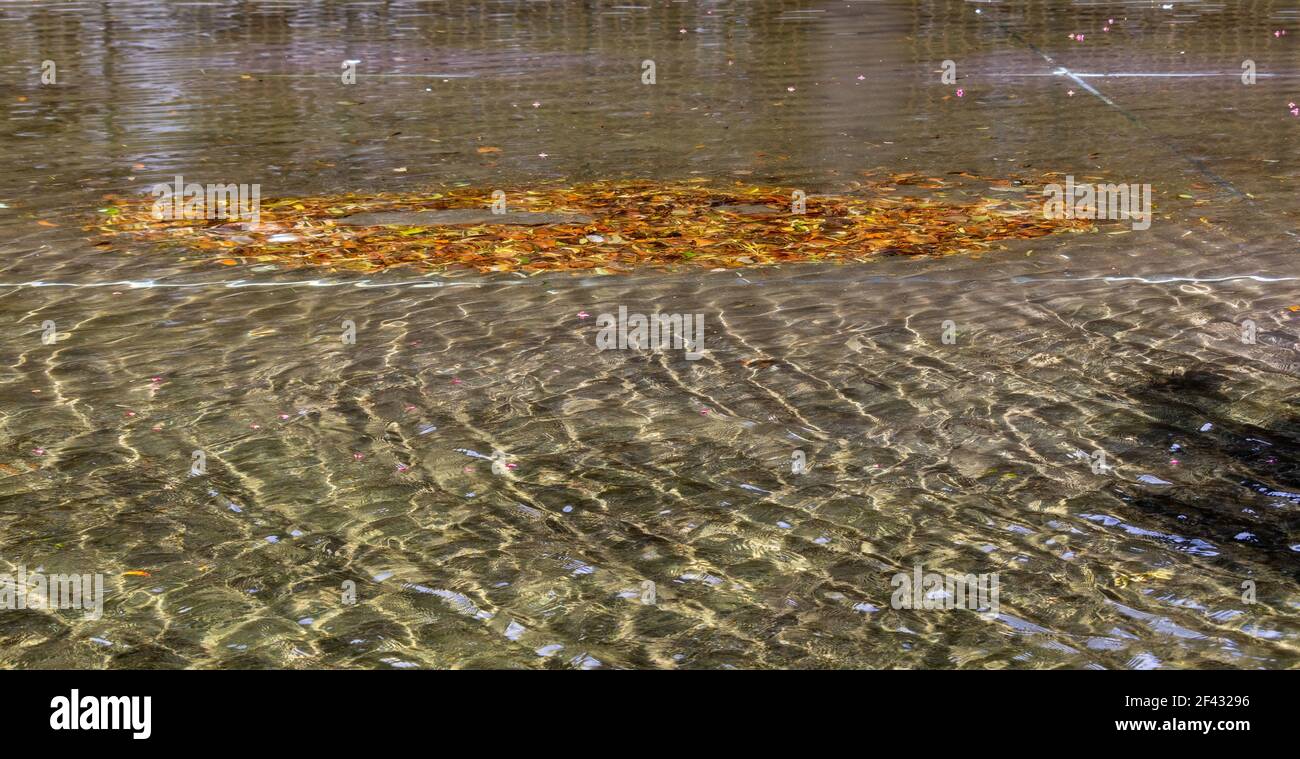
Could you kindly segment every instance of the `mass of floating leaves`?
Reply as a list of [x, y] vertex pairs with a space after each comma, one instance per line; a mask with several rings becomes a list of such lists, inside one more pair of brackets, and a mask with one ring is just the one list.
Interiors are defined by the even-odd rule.
[[[373, 272], [399, 266], [423, 271], [534, 272], [577, 270], [620, 273], [641, 266], [731, 268], [805, 262], [860, 262], [887, 255], [937, 256], [985, 250], [1003, 241], [1034, 238], [1065, 230], [1088, 229], [1091, 221], [1043, 218], [1041, 187], [1016, 181], [992, 181], [978, 190], [958, 189], [947, 180], [908, 173], [863, 181], [842, 195], [807, 195], [804, 213], [794, 213], [795, 189], [697, 181], [667, 183], [627, 180], [503, 190], [508, 213], [500, 221], [486, 213], [494, 200], [494, 188], [449, 187], [417, 194], [342, 194], [263, 201], [258, 222], [198, 219], [158, 220], [152, 212], [152, 197], [121, 199], [103, 210], [95, 229], [109, 236], [127, 234], [153, 241], [166, 241], [225, 265], [276, 263]], [[402, 213], [470, 209], [486, 212], [469, 223], [357, 226], [343, 220], [359, 214]], [[556, 223], [524, 225], [503, 222], [519, 211], [571, 217]]]

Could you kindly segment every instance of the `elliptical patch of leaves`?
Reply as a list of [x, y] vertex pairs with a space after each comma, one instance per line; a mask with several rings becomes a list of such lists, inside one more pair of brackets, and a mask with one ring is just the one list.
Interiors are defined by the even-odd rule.
[[575, 185], [505, 189], [509, 212], [585, 215], [591, 221], [517, 226], [492, 218], [469, 224], [353, 226], [339, 222], [356, 214], [464, 209], [488, 210], [496, 188], [449, 187], [437, 191], [403, 194], [344, 194], [263, 201], [258, 223], [200, 219], [155, 219], [150, 198], [119, 199], [92, 228], [108, 236], [129, 235], [150, 241], [173, 243], [223, 264], [266, 263], [373, 272], [401, 266], [423, 271], [534, 272], [577, 270], [620, 273], [641, 266], [731, 268], [805, 262], [860, 262], [886, 255], [940, 256], [985, 250], [1003, 241], [1034, 238], [1093, 226], [1088, 220], [1044, 219], [1042, 187], [997, 180], [980, 192], [963, 189], [946, 180], [914, 174], [895, 174], [862, 182], [848, 194], [807, 196], [805, 214], [792, 213], [792, 188], [692, 181], [664, 183], [638, 180], [601, 181]]

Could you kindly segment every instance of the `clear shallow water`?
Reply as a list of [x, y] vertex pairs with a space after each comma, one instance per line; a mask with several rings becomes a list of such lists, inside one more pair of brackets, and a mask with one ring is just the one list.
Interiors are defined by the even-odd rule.
[[[105, 617], [0, 611], [0, 663], [13, 667], [1158, 667], [1296, 667], [1299, 476], [1296, 227], [1296, 12], [1275, 6], [1003, 4], [766, 2], [536, 6], [528, 3], [243, 4], [1, 3], [0, 319], [11, 327], [0, 345], [0, 557], [5, 565], [107, 574]], [[264, 196], [617, 177], [734, 179], [840, 191], [869, 169], [1004, 176], [1052, 171], [1152, 185], [1158, 217], [1147, 233], [1109, 222], [1096, 234], [1044, 238], [978, 257], [742, 272], [440, 279], [214, 266], [146, 246], [104, 253], [81, 229], [108, 193], [137, 193], [178, 173], [199, 182], [260, 182]], [[890, 609], [890, 576], [918, 564], [938, 573], [1000, 573], [1000, 615]], [[627, 310], [705, 314], [705, 356], [595, 349], [596, 314]], [[343, 57], [363, 60], [353, 88], [335, 78]], [[1221, 73], [1220, 77], [1086, 77], [1103, 73]], [[497, 449], [518, 466], [501, 476], [481, 457]], [[1247, 57], [1266, 75], [1249, 88], [1237, 78]], [[59, 62], [60, 84], [39, 85], [43, 59]], [[1100, 448], [1115, 469], [1094, 475], [1086, 455]], [[938, 82], [942, 59], [958, 63], [957, 86]], [[206, 452], [207, 476], [189, 476], [192, 450]], [[1247, 317], [1259, 325], [1255, 346], [1237, 339]], [[656, 60], [657, 84], [640, 83], [645, 58]], [[1076, 72], [1110, 104], [1053, 70]], [[43, 321], [55, 321], [60, 340], [42, 344]], [[809, 472], [791, 473], [792, 451], [806, 454]], [[344, 319], [356, 323], [356, 344], [339, 340]], [[346, 581], [356, 582], [358, 604], [340, 603]], [[640, 602], [644, 581], [656, 583], [656, 604]], [[1257, 603], [1242, 602], [1244, 581], [1256, 583]]]

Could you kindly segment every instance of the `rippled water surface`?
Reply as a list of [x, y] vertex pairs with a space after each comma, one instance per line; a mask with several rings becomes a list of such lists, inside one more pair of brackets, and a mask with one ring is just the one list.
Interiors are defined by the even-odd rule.
[[[0, 571], [103, 572], [109, 587], [102, 619], [32, 610], [0, 610], [0, 664], [9, 667], [925, 667], [1026, 668], [1297, 667], [1300, 506], [1300, 296], [1296, 204], [1300, 15], [1290, 3], [796, 2], [0, 2], [0, 478]], [[362, 276], [246, 262], [232, 267], [143, 244], [104, 250], [87, 230], [106, 195], [139, 193], [180, 173], [191, 181], [260, 183], [264, 196], [619, 178], [735, 180], [840, 192], [871, 171], [1006, 177], [1060, 173], [1153, 185], [1156, 216], [1149, 232], [1114, 222], [973, 257], [717, 272], [641, 272], [625, 276]], [[679, 351], [595, 350], [597, 314], [627, 311], [704, 314], [704, 357], [690, 362]], [[891, 608], [891, 576], [919, 564], [936, 573], [998, 573], [999, 613]], [[357, 85], [339, 82], [341, 60], [359, 60]], [[41, 61], [57, 62], [58, 83], [41, 86]], [[956, 85], [939, 81], [944, 59], [957, 63]], [[192, 451], [203, 451], [208, 473], [191, 477]], [[1240, 82], [1244, 59], [1258, 65], [1257, 84]], [[656, 62], [656, 84], [642, 84], [642, 60]], [[355, 345], [340, 340], [345, 319], [356, 324]], [[1096, 450], [1112, 468], [1093, 473]]]

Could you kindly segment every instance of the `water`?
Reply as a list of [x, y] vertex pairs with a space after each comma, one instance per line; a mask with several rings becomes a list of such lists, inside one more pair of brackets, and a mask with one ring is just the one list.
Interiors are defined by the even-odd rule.
[[[1161, 3], [624, 2], [0, 3], [0, 322], [9, 325], [0, 347], [0, 568], [104, 573], [109, 590], [102, 619], [21, 609], [0, 613], [0, 664], [9, 667], [1296, 667], [1300, 498], [1296, 238], [1297, 12], [1281, 3]], [[256, 264], [228, 267], [143, 244], [105, 250], [86, 226], [111, 194], [136, 194], [182, 173], [189, 181], [261, 183], [263, 196], [639, 177], [769, 183], [840, 192], [871, 170], [1016, 176], [1049, 173], [1153, 185], [1157, 218], [1148, 232], [1105, 221], [1098, 233], [1042, 238], [976, 257], [750, 271], [475, 277], [368, 276]], [[596, 351], [596, 319], [619, 308], [705, 315], [704, 358], [688, 362], [679, 351]], [[891, 577], [918, 564], [940, 574], [999, 573], [999, 614], [891, 608]], [[341, 59], [360, 59], [356, 86], [339, 82]], [[40, 86], [43, 59], [56, 60], [59, 83]], [[943, 59], [957, 63], [957, 85], [939, 82]], [[1245, 58], [1259, 67], [1255, 86], [1239, 81]], [[1244, 319], [1257, 323], [1256, 344], [1240, 341]], [[642, 84], [642, 60], [655, 61], [656, 84]], [[201, 450], [207, 474], [189, 474]], [[1093, 473], [1097, 450], [1112, 468]]]

